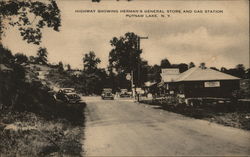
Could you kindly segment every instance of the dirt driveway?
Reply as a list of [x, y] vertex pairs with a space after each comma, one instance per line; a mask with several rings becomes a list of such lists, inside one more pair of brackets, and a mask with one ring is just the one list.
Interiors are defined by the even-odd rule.
[[91, 98], [84, 98], [87, 103], [86, 114], [86, 126], [85, 139], [83, 139], [85, 155], [90, 156], [144, 156], [189, 155], [250, 155], [250, 132], [234, 128], [227, 127], [206, 121], [193, 119], [177, 114], [161, 110], [157, 110], [147, 105], [135, 103], [130, 100], [102, 100], [98, 97], [93, 97]]

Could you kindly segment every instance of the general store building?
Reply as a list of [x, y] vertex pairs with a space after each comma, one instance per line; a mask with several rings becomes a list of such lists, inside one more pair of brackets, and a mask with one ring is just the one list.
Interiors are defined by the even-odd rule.
[[232, 92], [239, 89], [240, 85], [240, 78], [235, 77], [231, 75], [227, 74], [208, 68], [202, 68], [194, 67], [182, 73], [178, 73], [178, 69], [162, 69], [162, 74], [161, 74], [163, 85], [163, 86], [166, 90], [167, 95], [168, 94], [182, 94], [187, 98], [204, 97], [225, 98], [230, 97], [232, 96]]

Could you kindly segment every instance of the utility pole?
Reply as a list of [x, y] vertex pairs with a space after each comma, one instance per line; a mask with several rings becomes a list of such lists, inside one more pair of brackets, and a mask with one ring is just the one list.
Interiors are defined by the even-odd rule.
[[134, 75], [133, 74], [133, 70], [131, 70], [131, 85], [132, 97], [135, 97], [135, 91], [133, 91], [133, 83], [134, 85], [133, 79]]
[[[140, 64], [139, 59], [137, 65], [137, 69], [138, 77], [137, 75], [138, 79], [137, 77], [137, 84], [139, 85], [137, 85], [139, 88], [140, 78]], [[137, 49], [139, 54], [140, 48], [140, 40], [143, 39], [148, 39], [148, 37], [142, 37], [138, 36], [137, 41]], [[137, 94], [137, 100], [139, 103], [140, 99], [140, 94], [136, 91], [136, 87], [135, 86], [135, 90]]]

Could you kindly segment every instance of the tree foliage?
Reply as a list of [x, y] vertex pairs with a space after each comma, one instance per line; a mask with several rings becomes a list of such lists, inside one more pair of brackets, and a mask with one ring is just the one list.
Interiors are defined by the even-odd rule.
[[69, 64], [67, 64], [67, 70], [69, 71], [73, 70], [71, 68], [71, 65]]
[[142, 52], [141, 48], [139, 51], [138, 46], [138, 37], [135, 33], [131, 32], [127, 32], [124, 36], [118, 37], [120, 38], [114, 37], [110, 42], [112, 47], [113, 47], [109, 54], [109, 66], [115, 69], [118, 73], [122, 72], [126, 72], [127, 73], [132, 71], [130, 70], [134, 70], [136, 69], [138, 65], [137, 65], [141, 60], [140, 55]]
[[224, 68], [222, 69], [221, 67], [221, 71], [228, 74], [241, 78], [248, 78], [249, 74], [247, 74], [247, 70], [245, 70], [245, 68], [243, 64], [239, 64], [234, 67], [236, 68], [232, 68], [228, 69]]
[[202, 64], [201, 62], [199, 68], [204, 69], [206, 69], [206, 65], [203, 61]]
[[4, 46], [0, 44], [0, 64], [12, 64], [10, 63], [14, 62], [14, 57], [11, 52], [11, 51], [3, 47]]
[[36, 63], [37, 62], [38, 63], [47, 64], [48, 61], [47, 58], [48, 53], [46, 48], [44, 48], [40, 47], [37, 53]]
[[180, 73], [185, 72], [187, 69], [188, 71], [188, 65], [184, 63], [180, 63], [180, 65], [179, 63], [177, 67], [179, 68]]
[[59, 27], [61, 26], [61, 22], [60, 11], [55, 1], [56, 0], [39, 1], [27, 0], [23, 1], [17, 0], [10, 0], [6, 1], [0, 1], [0, 40], [3, 34], [4, 36], [4, 30], [8, 28], [10, 26], [16, 26], [18, 29], [23, 39], [24, 40], [25, 40], [29, 43], [31, 43], [39, 45], [41, 41], [42, 35], [41, 29], [45, 27], [53, 28], [53, 30], [58, 31], [59, 31]]
[[188, 69], [195, 67], [195, 64], [192, 62], [190, 62], [188, 66]]
[[96, 55], [93, 51], [88, 52], [90, 53], [84, 54], [82, 61], [83, 59], [83, 65], [84, 67], [81, 78], [83, 85], [81, 88], [82, 88], [83, 93], [87, 94], [85, 95], [94, 94], [100, 94], [102, 90], [106, 85], [107, 87], [107, 79], [108, 77], [106, 72], [105, 69], [98, 68], [98, 64], [102, 62], [101, 61]]
[[59, 73], [63, 73], [64, 71], [64, 69], [62, 61], [61, 60], [58, 64], [58, 71]]
[[84, 54], [83, 61], [84, 71], [87, 73], [94, 73], [97, 68], [97, 65], [102, 61], [97, 57], [96, 57], [95, 53], [92, 51], [88, 52], [90, 53]]
[[16, 62], [20, 64], [23, 63], [27, 63], [28, 61], [28, 57], [25, 55], [21, 53], [18, 53], [14, 55], [15, 59]]
[[26, 75], [29, 75], [28, 74], [25, 69], [18, 60], [14, 60], [17, 59], [24, 58], [23, 55], [16, 54], [14, 57], [10, 51], [4, 48], [0, 44], [0, 64], [2, 64], [10, 69], [8, 72], [0, 70], [1, 81], [0, 82], [0, 104], [1, 106], [2, 104], [5, 109], [10, 108], [25, 110], [30, 110], [34, 109], [43, 103], [49, 105], [48, 101], [49, 99], [47, 91], [46, 91], [42, 88], [42, 84], [38, 82], [35, 78], [28, 80], [26, 79]]
[[110, 42], [112, 49], [109, 54], [109, 67], [110, 79], [112, 83], [113, 81], [113, 87], [116, 86], [118, 91], [120, 87], [121, 88], [131, 88], [130, 82], [126, 79], [126, 74], [133, 72], [133, 80], [136, 87], [141, 86], [147, 78], [146, 73], [147, 75], [147, 62], [143, 61], [141, 57], [142, 49], [139, 48], [139, 36], [132, 32], [128, 32], [123, 35], [125, 36], [117, 37], [113, 37], [113, 38]]
[[167, 58], [161, 60], [161, 65], [160, 63], [161, 68], [171, 68], [171, 64]]
[[148, 73], [148, 81], [155, 82], [160, 82], [161, 80], [161, 74], [160, 76], [161, 71], [161, 67], [159, 65], [155, 64], [156, 65], [150, 66]]

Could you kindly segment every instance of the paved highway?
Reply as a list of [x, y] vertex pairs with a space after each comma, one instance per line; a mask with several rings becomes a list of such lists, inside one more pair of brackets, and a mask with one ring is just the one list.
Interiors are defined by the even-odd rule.
[[111, 100], [101, 100], [100, 97], [85, 97], [84, 99], [87, 103], [86, 116], [87, 120], [86, 125], [85, 139], [83, 139], [84, 155], [91, 156], [150, 156], [183, 155], [250, 155], [250, 132], [230, 127], [227, 127], [206, 121], [186, 117], [181, 115], [158, 109], [152, 107], [144, 104], [138, 104], [129, 99]]

